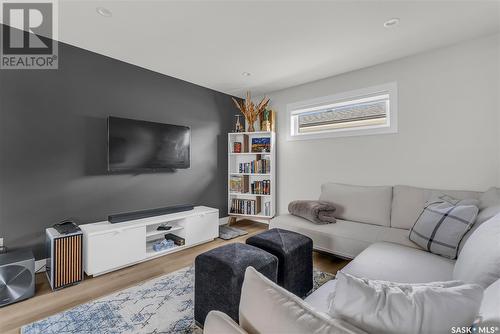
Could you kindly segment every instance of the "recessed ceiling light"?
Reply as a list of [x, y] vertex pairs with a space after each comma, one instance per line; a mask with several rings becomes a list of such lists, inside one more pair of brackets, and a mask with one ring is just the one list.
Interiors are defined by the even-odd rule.
[[383, 24], [385, 28], [391, 28], [396, 26], [400, 23], [400, 19], [398, 18], [392, 18], [384, 22], [384, 24]]
[[249, 72], [242, 72], [241, 76], [242, 75], [243, 76], [247, 76], [245, 77], [251, 76], [251, 73]]
[[104, 17], [110, 17], [112, 16], [112, 12], [108, 9], [103, 7], [97, 7], [96, 10], [98, 14]]

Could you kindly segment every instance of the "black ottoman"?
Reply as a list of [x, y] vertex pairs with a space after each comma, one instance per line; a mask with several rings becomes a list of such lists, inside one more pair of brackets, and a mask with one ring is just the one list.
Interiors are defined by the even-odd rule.
[[284, 288], [302, 298], [313, 289], [313, 267], [312, 256], [313, 244], [312, 240], [308, 237], [295, 232], [275, 228], [251, 237], [247, 239], [246, 243], [262, 249], [274, 255], [278, 258], [278, 284]]
[[234, 243], [219, 247], [199, 255], [195, 260], [195, 285], [194, 308], [195, 320], [199, 326], [203, 326], [207, 314], [212, 310], [222, 311], [231, 317], [234, 321], [238, 322], [239, 316], [239, 307], [242, 285], [246, 268], [251, 266], [275, 283], [277, 278], [278, 259], [273, 255], [261, 249], [249, 245], [238, 243]]

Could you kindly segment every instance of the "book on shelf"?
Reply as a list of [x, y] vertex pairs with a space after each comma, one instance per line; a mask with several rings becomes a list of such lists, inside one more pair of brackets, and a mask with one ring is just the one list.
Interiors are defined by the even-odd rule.
[[251, 144], [251, 148], [252, 152], [258, 153], [261, 152], [270, 152], [271, 150], [271, 138], [269, 137], [259, 137], [257, 138], [252, 138]]
[[240, 142], [234, 142], [233, 145], [233, 153], [241, 153], [242, 151], [242, 143]]
[[254, 160], [250, 162], [246, 163], [239, 163], [239, 172], [242, 173], [251, 173], [266, 174], [270, 173], [271, 167], [271, 165], [270, 160], [266, 159], [261, 159], [257, 160]]
[[239, 140], [232, 143], [232, 152], [235, 153], [248, 153], [249, 147], [249, 136], [245, 134], [242, 135], [242, 139], [240, 142]]
[[249, 188], [248, 184], [249, 180], [248, 175], [243, 175], [245, 176], [232, 176], [231, 175], [229, 183], [230, 181], [229, 187], [231, 192], [242, 193], [247, 193]]
[[170, 233], [164, 236], [166, 240], [172, 240], [176, 246], [181, 246], [185, 245], [185, 239], [174, 234]]
[[261, 181], [255, 181], [251, 183], [250, 188], [250, 192], [253, 194], [266, 195], [270, 195], [271, 193], [271, 181], [269, 180], [263, 180]]
[[261, 201], [259, 200], [241, 199], [232, 199], [231, 203], [230, 212], [230, 213], [241, 214], [254, 215], [258, 215], [261, 211]]

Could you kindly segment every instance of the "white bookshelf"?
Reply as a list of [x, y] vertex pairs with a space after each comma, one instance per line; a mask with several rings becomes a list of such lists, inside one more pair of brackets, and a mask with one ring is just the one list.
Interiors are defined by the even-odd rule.
[[[276, 137], [275, 132], [255, 131], [257, 132], [250, 132], [228, 133], [228, 204], [229, 216], [240, 218], [248, 218], [266, 223], [275, 216], [276, 200]], [[240, 164], [264, 159], [267, 160], [270, 167], [269, 171], [260, 171], [248, 172], [240, 171]], [[231, 211], [233, 200], [249, 200], [254, 201], [254, 209], [261, 209], [257, 212], [238, 213]], [[252, 152], [252, 139], [256, 138], [270, 138], [270, 152]], [[270, 185], [268, 193], [252, 193], [252, 189], [251, 184], [259, 181], [268, 181]], [[244, 178], [247, 186], [240, 191], [235, 191], [231, 189], [231, 178]], [[233, 151], [235, 142], [239, 142], [242, 146], [241, 153], [237, 153]]]

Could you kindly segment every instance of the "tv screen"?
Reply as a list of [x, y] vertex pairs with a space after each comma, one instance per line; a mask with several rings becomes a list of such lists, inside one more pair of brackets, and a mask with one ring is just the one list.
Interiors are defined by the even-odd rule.
[[190, 168], [190, 128], [185, 126], [158, 123], [115, 117], [108, 117], [108, 171], [148, 170], [173, 169]]

